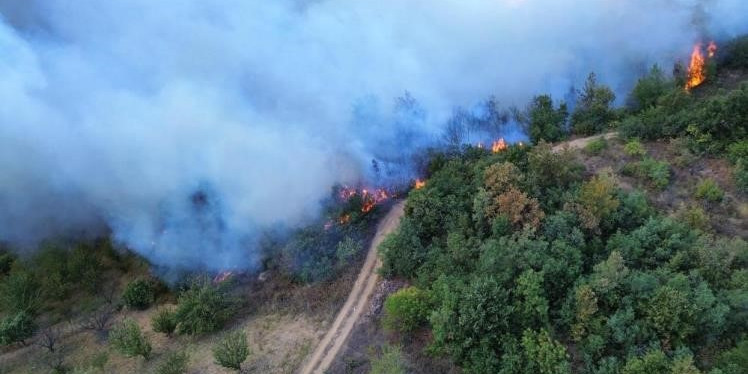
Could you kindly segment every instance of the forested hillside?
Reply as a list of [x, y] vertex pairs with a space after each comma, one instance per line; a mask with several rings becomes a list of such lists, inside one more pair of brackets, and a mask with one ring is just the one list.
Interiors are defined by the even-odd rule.
[[[730, 57], [709, 66], [709, 84], [686, 91], [683, 76], [670, 79], [657, 67], [639, 81], [624, 109], [612, 109], [613, 93], [591, 76], [579, 97], [577, 107], [567, 116], [565, 104], [555, 105], [549, 96], [538, 96], [528, 108], [525, 115], [535, 146], [514, 145], [497, 154], [478, 147], [456, 147], [432, 157], [425, 186], [410, 192], [400, 230], [381, 245], [385, 277], [404, 279], [412, 285], [391, 295], [386, 302], [383, 323], [393, 345], [407, 348], [422, 334], [430, 335], [423, 355], [448, 357], [466, 373], [693, 373], [748, 373], [748, 244], [745, 240], [748, 215], [748, 83], [744, 82], [746, 63], [746, 38], [732, 41]], [[619, 136], [611, 140], [597, 139], [581, 150], [555, 147], [544, 141], [617, 130]], [[402, 358], [392, 360], [404, 370], [408, 366]]]

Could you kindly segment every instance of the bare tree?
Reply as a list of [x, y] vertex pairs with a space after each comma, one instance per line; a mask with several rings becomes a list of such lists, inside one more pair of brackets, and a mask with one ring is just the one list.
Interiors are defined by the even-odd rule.
[[59, 347], [59, 341], [62, 335], [61, 329], [53, 326], [48, 326], [41, 329], [37, 335], [37, 337], [33, 344], [46, 349], [53, 354]]

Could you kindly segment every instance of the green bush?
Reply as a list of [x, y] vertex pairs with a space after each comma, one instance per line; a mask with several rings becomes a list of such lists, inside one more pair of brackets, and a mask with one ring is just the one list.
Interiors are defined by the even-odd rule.
[[740, 192], [744, 193], [748, 193], [748, 158], [740, 160], [737, 162], [733, 172], [736, 186]]
[[241, 370], [241, 365], [246, 359], [250, 353], [246, 336], [242, 331], [236, 331], [225, 336], [213, 349], [213, 355], [216, 363], [224, 367], [236, 370]]
[[23, 270], [17, 270], [10, 273], [0, 284], [0, 308], [9, 313], [27, 312], [32, 315], [35, 315], [41, 304], [41, 287], [34, 275], [27, 271]]
[[743, 140], [730, 144], [727, 148], [727, 157], [733, 164], [737, 163], [740, 159], [748, 159], [748, 140]]
[[191, 286], [180, 294], [178, 301], [178, 306], [176, 312], [176, 319], [178, 323], [177, 329], [178, 333], [194, 335], [216, 331], [221, 328], [224, 324], [233, 314], [233, 307], [232, 302], [221, 286], [212, 284], [209, 279], [205, 278], [193, 281]]
[[590, 141], [585, 147], [585, 151], [590, 154], [595, 155], [599, 155], [604, 150], [608, 148], [608, 141], [603, 137]]
[[6, 345], [24, 341], [32, 336], [36, 328], [36, 325], [32, 315], [25, 311], [21, 311], [6, 317], [0, 321], [0, 345]]
[[646, 151], [640, 141], [636, 139], [632, 139], [624, 145], [624, 152], [628, 155], [634, 157], [640, 157], [646, 155]]
[[401, 348], [398, 346], [384, 345], [380, 356], [372, 359], [371, 364], [371, 369], [370, 374], [403, 374], [407, 373], [407, 369]]
[[385, 328], [402, 332], [409, 332], [414, 330], [425, 322], [430, 311], [428, 296], [425, 292], [415, 287], [408, 287], [397, 291], [388, 297], [384, 304], [385, 315], [383, 319], [383, 324]]
[[697, 185], [694, 194], [695, 197], [701, 199], [711, 202], [718, 202], [722, 200], [724, 196], [724, 192], [714, 180], [710, 178], [708, 178], [700, 181]]
[[110, 342], [115, 349], [122, 354], [129, 357], [141, 356], [146, 359], [150, 358], [152, 347], [149, 341], [142, 332], [140, 327], [133, 319], [126, 319], [113, 328], [109, 335]]
[[153, 316], [151, 320], [152, 327], [155, 332], [164, 333], [168, 335], [172, 334], [175, 330], [177, 326], [177, 320], [175, 311], [165, 307], [158, 310]]
[[530, 140], [535, 144], [542, 140], [550, 142], [555, 142], [563, 139], [566, 135], [566, 120], [568, 116], [567, 108], [565, 103], [561, 103], [557, 109], [554, 107], [552, 98], [548, 95], [535, 96], [525, 114], [528, 123]]
[[128, 283], [123, 293], [122, 298], [125, 304], [129, 307], [142, 310], [148, 308], [155, 299], [155, 292], [153, 284], [151, 281], [143, 279], [138, 279]]
[[631, 175], [646, 181], [655, 189], [664, 189], [670, 183], [670, 168], [668, 163], [663, 161], [658, 161], [649, 157], [645, 157], [642, 161], [630, 163], [624, 166], [623, 171], [624, 174]]
[[189, 355], [185, 352], [172, 352], [167, 355], [165, 360], [158, 366], [156, 370], [156, 374], [182, 374], [187, 372], [189, 360]]
[[73, 282], [85, 288], [90, 293], [95, 293], [100, 286], [103, 273], [103, 269], [101, 260], [94, 248], [86, 245], [77, 245], [70, 253], [67, 259], [67, 277]]
[[11, 253], [0, 250], [0, 276], [4, 276], [10, 273], [12, 267], [15, 261], [15, 256]]

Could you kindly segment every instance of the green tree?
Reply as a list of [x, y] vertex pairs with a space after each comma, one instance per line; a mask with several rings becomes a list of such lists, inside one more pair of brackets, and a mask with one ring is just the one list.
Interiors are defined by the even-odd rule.
[[177, 329], [179, 333], [194, 335], [216, 331], [221, 328], [224, 324], [233, 314], [233, 304], [223, 288], [219, 285], [212, 284], [209, 279], [204, 278], [193, 281], [190, 287], [182, 292], [178, 299], [178, 306], [176, 312], [176, 319], [178, 323]]
[[615, 114], [611, 107], [615, 99], [615, 95], [611, 89], [606, 86], [598, 84], [595, 73], [590, 73], [587, 79], [583, 90], [578, 100], [577, 105], [571, 117], [571, 121], [572, 127], [575, 133], [585, 135], [590, 135], [601, 131], [606, 128], [615, 117]]
[[654, 65], [646, 76], [639, 79], [629, 98], [629, 105], [633, 110], [638, 111], [649, 108], [654, 107], [658, 101], [674, 84], [668, 81], [663, 72], [657, 65]]
[[681, 341], [694, 332], [694, 306], [685, 293], [669, 286], [663, 286], [658, 289], [650, 301], [649, 301], [645, 310], [646, 319], [654, 328], [666, 342], [675, 341]]
[[41, 305], [41, 298], [42, 292], [41, 287], [37, 279], [32, 273], [22, 269], [12, 271], [0, 284], [0, 307], [7, 312], [13, 314], [20, 312], [26, 312], [32, 315], [35, 315]]
[[533, 328], [541, 328], [548, 326], [548, 301], [545, 296], [545, 292], [543, 286], [543, 271], [539, 272], [531, 269], [527, 269], [517, 278], [515, 291], [519, 298], [518, 312], [522, 321], [522, 325]]
[[386, 328], [403, 332], [408, 332], [412, 331], [424, 323], [430, 311], [428, 296], [425, 292], [415, 287], [408, 287], [397, 291], [387, 298], [384, 304], [385, 315], [383, 319], [383, 324]]
[[620, 374], [641, 374], [664, 373], [668, 373], [669, 365], [667, 358], [663, 352], [659, 350], [653, 350], [641, 357], [632, 357], [627, 360]]
[[237, 331], [228, 334], [222, 339], [221, 339], [213, 349], [213, 355], [216, 363], [224, 367], [239, 371], [241, 368], [241, 364], [246, 360], [250, 353], [246, 335], [241, 331]]
[[142, 310], [148, 308], [155, 298], [155, 292], [153, 284], [151, 281], [143, 279], [138, 279], [128, 283], [123, 293], [122, 298], [125, 304], [129, 307]]
[[527, 365], [525, 369], [525, 373], [552, 374], [567, 374], [571, 373], [570, 366], [566, 349], [561, 343], [551, 338], [547, 331], [543, 330], [538, 331], [526, 330], [523, 334], [521, 342]]
[[113, 328], [109, 336], [110, 341], [113, 347], [122, 354], [129, 357], [141, 356], [149, 360], [152, 349], [151, 344], [147, 337], [143, 334], [139, 325], [133, 319], [126, 319]]
[[529, 127], [529, 132], [530, 138], [533, 143], [538, 143], [541, 139], [550, 142], [555, 142], [561, 140], [566, 134], [566, 122], [568, 115], [567, 107], [565, 103], [561, 103], [558, 108], [554, 108], [553, 101], [550, 95], [541, 95], [534, 97], [525, 114]]

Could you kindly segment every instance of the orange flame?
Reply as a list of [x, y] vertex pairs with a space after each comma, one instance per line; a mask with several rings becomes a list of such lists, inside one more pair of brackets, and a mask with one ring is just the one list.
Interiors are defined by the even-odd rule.
[[[703, 44], [699, 43], [694, 45], [688, 70], [688, 74], [685, 89], [689, 90], [702, 84], [706, 79], [706, 71], [705, 67], [706, 59], [702, 51]], [[717, 49], [717, 45], [712, 40], [707, 47], [707, 57], [711, 59], [715, 56]]]
[[415, 182], [414, 188], [416, 189], [420, 189], [426, 186], [426, 182], [420, 179], [416, 179]]
[[494, 153], [498, 153], [504, 150], [508, 147], [504, 139], [500, 138], [492, 143], [492, 152]]

